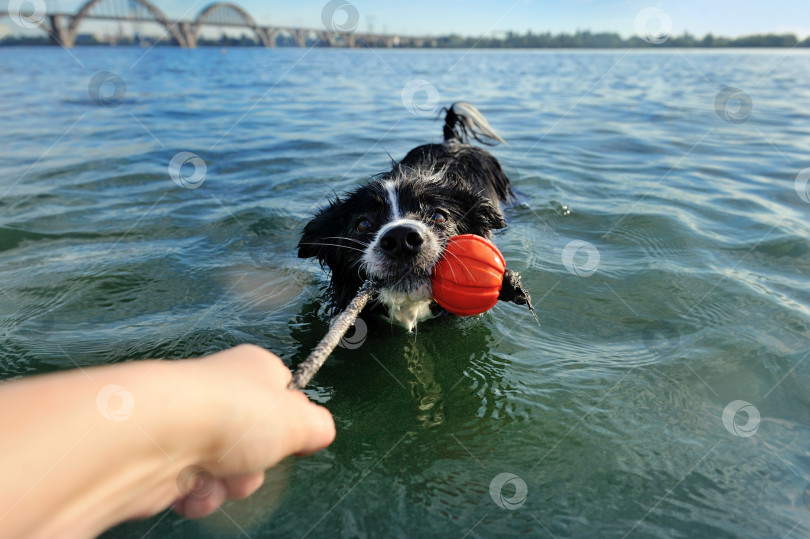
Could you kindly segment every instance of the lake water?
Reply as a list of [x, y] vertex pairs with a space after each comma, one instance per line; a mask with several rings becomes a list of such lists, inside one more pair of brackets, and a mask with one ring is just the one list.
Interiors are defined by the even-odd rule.
[[[316, 263], [296, 258], [297, 237], [308, 218], [330, 195], [356, 186], [419, 143], [441, 140], [433, 108], [464, 99], [477, 105], [508, 143], [493, 149], [522, 197], [496, 241], [511, 268], [520, 271], [537, 304], [541, 327], [519, 306], [502, 304], [480, 317], [426, 321], [415, 336], [372, 319], [355, 345], [337, 350], [307, 392], [333, 412], [339, 433], [333, 446], [310, 458], [286, 461], [270, 472], [261, 493], [201, 521], [186, 521], [169, 512], [115, 528], [109, 537], [267, 536], [320, 537], [408, 536], [797, 537], [810, 535], [810, 218], [810, 107], [809, 54], [796, 51], [463, 51], [283, 49], [33, 49], [0, 49], [0, 148], [0, 317], [2, 378], [129, 360], [192, 357], [248, 341], [271, 349], [292, 366], [304, 359], [329, 326], [320, 304], [326, 280]], [[185, 165], [169, 165], [181, 151], [200, 156]]]

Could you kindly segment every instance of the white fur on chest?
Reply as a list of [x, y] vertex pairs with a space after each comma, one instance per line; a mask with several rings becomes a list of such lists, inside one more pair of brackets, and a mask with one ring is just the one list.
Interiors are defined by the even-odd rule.
[[423, 320], [430, 318], [434, 316], [430, 309], [430, 305], [432, 301], [432, 289], [429, 283], [409, 294], [389, 289], [380, 290], [379, 299], [387, 307], [390, 319], [406, 327], [409, 331], [413, 331], [417, 324]]

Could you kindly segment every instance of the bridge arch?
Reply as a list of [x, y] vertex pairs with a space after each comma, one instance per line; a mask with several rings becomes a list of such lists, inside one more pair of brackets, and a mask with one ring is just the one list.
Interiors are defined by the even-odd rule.
[[[139, 5], [146, 9], [156, 22], [162, 25], [167, 31], [178, 43], [182, 48], [187, 46], [186, 40], [175, 24], [171, 23], [161, 10], [155, 6], [148, 0], [131, 0], [130, 3]], [[76, 37], [79, 24], [90, 13], [92, 9], [108, 0], [88, 0], [81, 8], [71, 21], [67, 31], [69, 37], [71, 42], [75, 42]]]
[[[238, 18], [253, 31], [261, 43], [266, 47], [272, 47], [271, 41], [265, 32], [256, 22], [252, 16], [239, 6], [228, 2], [215, 2], [205, 7], [198, 15], [192, 25], [194, 39], [195, 43], [201, 27], [204, 24], [217, 24], [218, 20], [221, 21], [227, 20], [228, 16]], [[223, 19], [217, 19], [218, 15]]]
[[41, 20], [37, 21], [33, 27], [37, 28], [45, 32], [49, 37], [54, 38], [57, 32], [52, 28], [52, 22], [50, 25], [47, 16]]

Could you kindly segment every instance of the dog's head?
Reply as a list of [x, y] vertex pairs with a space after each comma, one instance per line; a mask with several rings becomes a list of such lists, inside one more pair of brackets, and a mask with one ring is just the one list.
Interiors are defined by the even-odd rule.
[[492, 230], [503, 228], [506, 224], [498, 207], [483, 194], [474, 192], [466, 184], [446, 178], [442, 172], [426, 171], [397, 166], [392, 171], [324, 207], [305, 227], [299, 246], [299, 257], [316, 257], [332, 271], [330, 290], [335, 308], [343, 309], [366, 279], [373, 278], [379, 286], [381, 302], [387, 307], [389, 317], [411, 329], [420, 320], [429, 316], [432, 294], [430, 277], [434, 266], [441, 257], [450, 237], [460, 234], [475, 234], [490, 238]]

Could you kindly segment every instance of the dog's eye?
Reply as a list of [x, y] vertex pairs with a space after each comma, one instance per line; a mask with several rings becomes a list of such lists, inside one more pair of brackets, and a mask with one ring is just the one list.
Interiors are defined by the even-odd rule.
[[446, 221], [446, 217], [447, 218], [445, 213], [439, 210], [437, 210], [432, 214], [431, 219], [435, 224], [442, 224]]
[[362, 219], [356, 223], [356, 231], [363, 233], [368, 232], [373, 227], [373, 223], [368, 219]]

